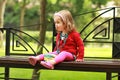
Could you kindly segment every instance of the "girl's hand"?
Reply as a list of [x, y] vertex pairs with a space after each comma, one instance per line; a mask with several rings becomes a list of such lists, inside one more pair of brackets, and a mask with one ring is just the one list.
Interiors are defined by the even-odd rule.
[[82, 59], [76, 59], [77, 62], [81, 62], [85, 60]]

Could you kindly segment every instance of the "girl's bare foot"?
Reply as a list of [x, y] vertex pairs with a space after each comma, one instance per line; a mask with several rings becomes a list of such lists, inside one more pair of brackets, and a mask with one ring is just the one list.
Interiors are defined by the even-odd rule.
[[54, 65], [49, 62], [41, 61], [40, 64], [45, 67], [49, 69], [54, 69]]
[[29, 63], [34, 66], [36, 65], [34, 64], [36, 64], [38, 59], [36, 57], [32, 56], [29, 57]]

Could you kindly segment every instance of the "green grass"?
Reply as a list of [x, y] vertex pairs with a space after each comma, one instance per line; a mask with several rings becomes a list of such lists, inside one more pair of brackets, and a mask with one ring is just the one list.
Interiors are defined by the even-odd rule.
[[[106, 80], [106, 74], [102, 72], [84, 72], [80, 71], [82, 72], [78, 71], [80, 72], [74, 71], [68, 71], [54, 70], [41, 70], [40, 73], [41, 73], [40, 78], [39, 80]], [[32, 71], [34, 70], [26, 69], [22, 69], [12, 68], [10, 73], [10, 77], [19, 78], [23, 78], [30, 79], [32, 76]], [[3, 68], [0, 68], [0, 72], [3, 71]], [[117, 78], [113, 78], [112, 80], [117, 80]], [[116, 75], [114, 72], [113, 75]]]
[[85, 57], [112, 57], [112, 49], [109, 47], [106, 48], [102, 47], [93, 47], [95, 48], [91, 47], [87, 47], [86, 49], [85, 47]]
[[[41, 75], [41, 80], [105, 80], [105, 74], [104, 73], [90, 72], [84, 72], [70, 71], [48, 71], [42, 70], [44, 71], [40, 71], [42, 72]], [[48, 76], [45, 76], [46, 75]], [[98, 76], [95, 76], [96, 75]]]

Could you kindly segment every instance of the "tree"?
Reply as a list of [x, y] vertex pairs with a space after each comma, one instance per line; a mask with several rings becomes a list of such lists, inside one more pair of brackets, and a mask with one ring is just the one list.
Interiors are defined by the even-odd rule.
[[[39, 38], [40, 38], [39, 40], [43, 45], [45, 41], [46, 25], [46, 18], [45, 20], [46, 16], [46, 0], [40, 0], [40, 31]], [[40, 75], [39, 74], [41, 73], [38, 73], [39, 69], [34, 69], [32, 79], [34, 80], [38, 80]], [[44, 48], [40, 46], [42, 45], [38, 44], [38, 51], [39, 49], [38, 54], [42, 53], [43, 49]]]
[[[0, 0], [0, 28], [3, 28], [4, 22], [4, 15], [6, 3], [6, 0]], [[1, 31], [0, 34], [0, 41], [1, 39], [0, 43], [0, 47], [2, 47], [3, 41], [3, 36]]]
[[109, 1], [111, 0], [91, 0], [94, 5], [96, 5], [96, 8], [101, 8], [101, 5], [104, 5]]
[[24, 26], [24, 18], [26, 6], [26, 0], [23, 0], [23, 2], [20, 9], [21, 9], [20, 18], [20, 30], [22, 30], [22, 26]]

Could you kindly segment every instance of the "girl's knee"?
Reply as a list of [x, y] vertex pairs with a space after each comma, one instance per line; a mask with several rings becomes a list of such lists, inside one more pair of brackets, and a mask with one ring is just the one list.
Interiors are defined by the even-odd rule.
[[60, 55], [65, 55], [63, 56], [67, 55], [65, 51], [63, 51], [58, 54]]

